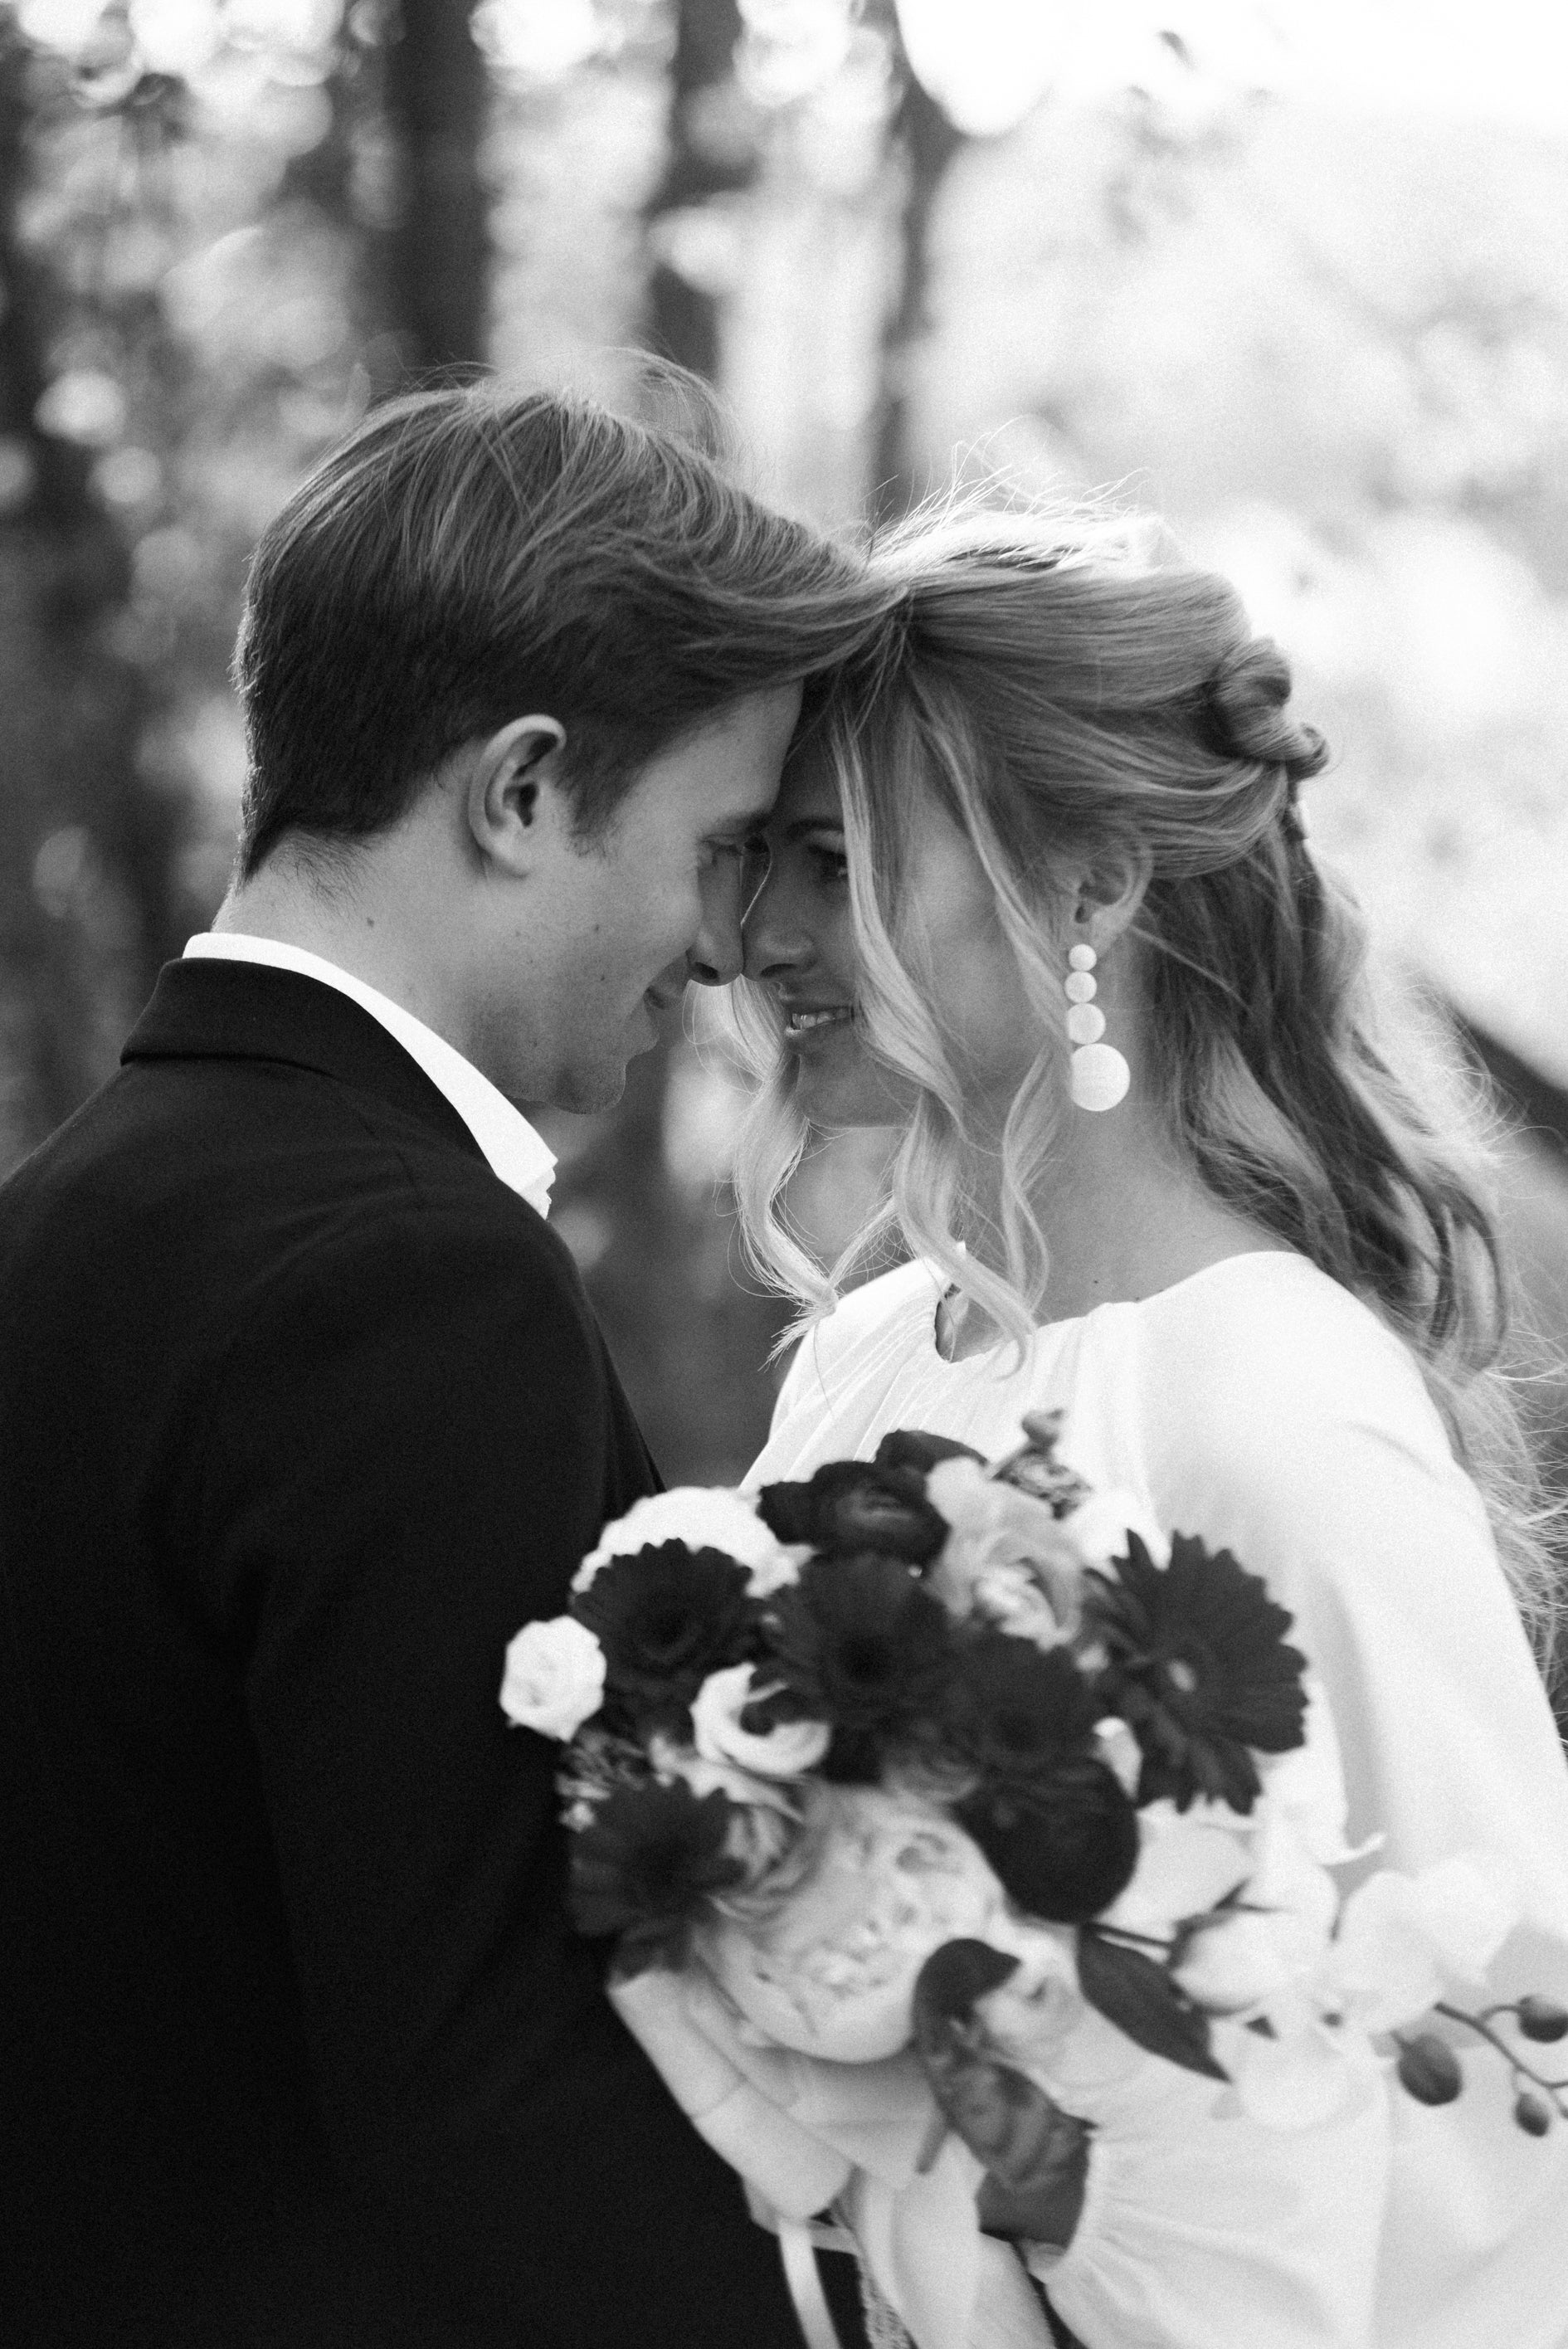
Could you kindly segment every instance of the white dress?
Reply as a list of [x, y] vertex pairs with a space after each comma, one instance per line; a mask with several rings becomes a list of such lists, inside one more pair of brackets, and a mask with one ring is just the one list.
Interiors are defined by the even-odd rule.
[[[825, 1459], [870, 1456], [887, 1430], [923, 1427], [997, 1455], [1015, 1443], [1026, 1410], [1065, 1409], [1064, 1454], [1093, 1484], [1134, 1490], [1162, 1526], [1230, 1547], [1290, 1610], [1336, 1716], [1349, 1788], [1351, 1841], [1383, 1835], [1373, 1866], [1415, 1870], [1470, 1847], [1503, 1852], [1519, 1869], [1531, 1924], [1512, 1936], [1493, 1972], [1492, 1998], [1534, 1990], [1568, 2002], [1568, 1768], [1474, 1488], [1456, 1462], [1410, 1354], [1365, 1306], [1302, 1257], [1262, 1251], [1227, 1259], [1140, 1303], [1115, 1303], [1037, 1331], [1020, 1366], [1012, 1348], [949, 1363], [934, 1345], [939, 1280], [928, 1265], [910, 1263], [851, 1293], [799, 1346], [748, 1485], [806, 1476]], [[1089, 2349], [1564, 2349], [1568, 2342], [1568, 2123], [1537, 2141], [1513, 2127], [1506, 2066], [1478, 2046], [1459, 2103], [1429, 2110], [1390, 2086], [1383, 2142], [1274, 2135], [1222, 2114], [1223, 2092], [1149, 2058], [1154, 2103], [1162, 2079], [1178, 2101], [1140, 2132], [1136, 2112], [1102, 2114], [1082, 2221], [1048, 2285], [1054, 2303]], [[1550, 2075], [1568, 2074], [1568, 2042], [1528, 2051]]]

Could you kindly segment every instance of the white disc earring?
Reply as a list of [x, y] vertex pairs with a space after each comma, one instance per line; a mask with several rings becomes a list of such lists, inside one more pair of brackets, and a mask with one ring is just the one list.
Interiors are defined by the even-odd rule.
[[1074, 1103], [1088, 1112], [1100, 1112], [1115, 1107], [1128, 1092], [1130, 1078], [1130, 1065], [1121, 1052], [1103, 1041], [1106, 1018], [1094, 999], [1099, 989], [1092, 973], [1099, 958], [1093, 947], [1078, 943], [1068, 951], [1069, 971], [1064, 985], [1069, 1006], [1067, 1017], [1067, 1035], [1076, 1049], [1071, 1052], [1069, 1088]]

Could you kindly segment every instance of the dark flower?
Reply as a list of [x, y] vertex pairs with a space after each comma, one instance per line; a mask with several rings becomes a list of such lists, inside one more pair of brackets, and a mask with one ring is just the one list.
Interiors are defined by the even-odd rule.
[[1129, 1533], [1129, 1554], [1109, 1575], [1089, 1573], [1085, 1630], [1100, 1639], [1109, 1660], [1100, 1686], [1104, 1709], [1119, 1713], [1133, 1729], [1143, 1756], [1136, 1799], [1140, 1806], [1168, 1796], [1183, 1811], [1199, 1795], [1249, 1812], [1262, 1786], [1251, 1750], [1279, 1754], [1300, 1745], [1304, 1740], [1305, 1659], [1283, 1638], [1294, 1619], [1228, 1551], [1210, 1552], [1199, 1539], [1176, 1535], [1168, 1567], [1159, 1568], [1136, 1534]]
[[606, 1562], [573, 1602], [573, 1611], [599, 1640], [606, 1658], [606, 1692], [625, 1702], [637, 1713], [677, 1713], [692, 1701], [709, 1672], [747, 1660], [752, 1650], [759, 1613], [748, 1595], [748, 1570], [721, 1552], [672, 1541]]
[[954, 1744], [992, 1785], [1016, 1785], [1049, 1775], [1066, 1757], [1088, 1751], [1104, 1708], [1093, 1685], [1065, 1647], [1043, 1651], [1026, 1638], [992, 1630], [962, 1643], [950, 1698], [948, 1723]]
[[1099, 1915], [1117, 1899], [1132, 1877], [1139, 1857], [1140, 1832], [1135, 1807], [1113, 1772], [1099, 1760], [1082, 1754], [1060, 1762], [1051, 1773], [1013, 1786], [985, 1786], [956, 1806], [956, 1816], [984, 1853], [1009, 1897], [1028, 1914], [1053, 1923], [1081, 1923]]
[[1091, 1489], [1085, 1480], [1057, 1456], [1066, 1412], [1059, 1410], [1025, 1414], [1021, 1423], [1026, 1443], [995, 1470], [996, 1479], [1047, 1503], [1058, 1517], [1068, 1514], [1088, 1497]]
[[584, 1936], [621, 1936], [615, 1968], [624, 1976], [633, 1975], [655, 1963], [676, 1967], [686, 1960], [691, 1925], [707, 1896], [739, 1882], [745, 1868], [725, 1847], [735, 1806], [718, 1791], [699, 1798], [682, 1782], [618, 1789], [606, 1798], [573, 1844], [569, 1903], [573, 1923]]
[[796, 1583], [776, 1594], [772, 1670], [812, 1717], [830, 1723], [834, 1734], [821, 1774], [839, 1782], [874, 1783], [886, 1749], [938, 1717], [954, 1657], [947, 1613], [896, 1558], [872, 1553], [807, 1560]]
[[763, 1488], [758, 1496], [758, 1515], [780, 1542], [803, 1543], [820, 1552], [840, 1556], [874, 1552], [917, 1566], [926, 1564], [942, 1548], [949, 1527], [924, 1496], [924, 1469], [915, 1466], [840, 1461], [826, 1464], [806, 1483], [781, 1483]]
[[985, 1465], [985, 1455], [968, 1444], [922, 1431], [896, 1430], [884, 1435], [879, 1444], [872, 1464], [882, 1470], [914, 1469], [923, 1477], [936, 1464], [951, 1459], [968, 1458]]

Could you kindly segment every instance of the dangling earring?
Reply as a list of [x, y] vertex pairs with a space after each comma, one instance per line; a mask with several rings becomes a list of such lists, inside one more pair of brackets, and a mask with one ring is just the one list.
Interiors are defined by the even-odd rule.
[[1075, 944], [1068, 952], [1069, 971], [1064, 985], [1069, 1003], [1066, 1024], [1068, 1038], [1075, 1047], [1070, 1060], [1070, 1093], [1074, 1103], [1088, 1112], [1100, 1112], [1115, 1107], [1128, 1092], [1130, 1078], [1129, 1063], [1120, 1051], [1102, 1041], [1106, 1026], [1105, 1015], [1094, 1001], [1098, 989], [1092, 972], [1099, 959], [1094, 949], [1086, 944]]

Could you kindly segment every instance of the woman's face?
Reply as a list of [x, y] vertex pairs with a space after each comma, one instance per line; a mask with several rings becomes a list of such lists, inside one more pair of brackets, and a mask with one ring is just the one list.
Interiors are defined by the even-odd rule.
[[[746, 976], [771, 989], [784, 1013], [783, 1047], [798, 1062], [796, 1102], [810, 1124], [824, 1131], [904, 1123], [913, 1105], [915, 1088], [872, 1055], [858, 1014], [858, 971], [840, 795], [831, 771], [813, 761], [789, 769], [767, 831], [771, 864], [745, 924]], [[929, 792], [913, 785], [905, 849], [904, 917], [923, 936], [930, 980], [925, 994], [967, 1098], [998, 1122], [1038, 1050], [1038, 1028], [996, 916], [994, 895], [969, 843]]]

